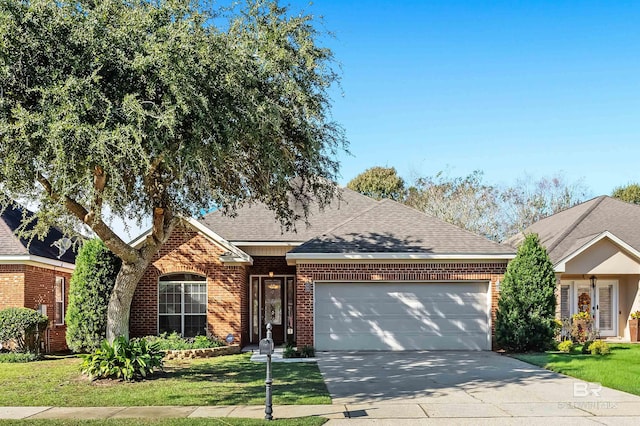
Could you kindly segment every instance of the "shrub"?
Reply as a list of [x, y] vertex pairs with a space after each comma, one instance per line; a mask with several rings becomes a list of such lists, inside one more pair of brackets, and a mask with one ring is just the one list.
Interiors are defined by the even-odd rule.
[[34, 361], [41, 359], [40, 355], [32, 352], [21, 353], [11, 352], [6, 353], [0, 353], [0, 363], [22, 363]]
[[304, 358], [311, 358], [315, 357], [315, 350], [313, 346], [303, 346], [303, 348], [301, 350], [301, 356]]
[[161, 350], [176, 350], [199, 349], [219, 347], [225, 345], [217, 339], [211, 337], [199, 335], [194, 338], [182, 338], [177, 332], [172, 332], [171, 334], [163, 333], [158, 336], [149, 336], [145, 337], [148, 343], [153, 343]]
[[592, 355], [605, 355], [610, 353], [611, 351], [609, 345], [605, 342], [601, 340], [596, 340], [589, 346], [589, 350]]
[[298, 354], [293, 345], [289, 344], [287, 344], [284, 349], [283, 352], [283, 358], [296, 358]]
[[26, 308], [7, 308], [0, 311], [0, 342], [14, 341], [17, 352], [24, 352], [28, 351], [32, 352], [39, 353], [40, 337], [48, 325], [48, 318], [40, 313], [34, 310]]
[[633, 312], [630, 314], [631, 319], [640, 319], [640, 310]]
[[597, 336], [597, 332], [594, 327], [594, 321], [590, 314], [586, 312], [581, 312], [572, 316], [571, 335], [572, 341], [580, 343], [588, 341], [593, 341]]
[[105, 245], [100, 239], [94, 239], [85, 242], [79, 251], [76, 261], [76, 266], [71, 278], [69, 292], [69, 302], [66, 315], [66, 339], [68, 347], [75, 352], [92, 352], [99, 348], [101, 343], [106, 338], [107, 313], [108, 301], [120, 268], [121, 262]]
[[554, 337], [555, 328], [554, 324], [556, 301], [555, 293], [556, 287], [556, 279], [554, 269], [546, 250], [541, 246], [537, 234], [528, 234], [518, 249], [517, 256], [510, 262], [503, 280], [498, 302], [495, 330], [498, 345], [505, 349], [516, 352], [521, 352], [534, 350], [541, 351], [549, 347]]
[[558, 345], [558, 350], [565, 353], [570, 353], [572, 350], [574, 346], [573, 342], [569, 340], [567, 340], [560, 342]]
[[106, 340], [102, 342], [101, 347], [91, 354], [80, 355], [83, 359], [81, 366], [81, 371], [92, 379], [109, 378], [115, 378], [130, 381], [144, 378], [154, 373], [156, 369], [162, 369], [164, 353], [153, 344], [148, 344], [144, 338], [129, 340], [121, 335], [111, 344]]
[[593, 343], [594, 342], [590, 340], [586, 340], [588, 341], [585, 341], [582, 347], [582, 351], [581, 349], [582, 354], [589, 354], [590, 352], [590, 347]]
[[303, 346], [300, 350], [296, 350], [291, 344], [287, 344], [283, 351], [283, 358], [310, 358], [315, 357], [315, 350], [313, 346]]

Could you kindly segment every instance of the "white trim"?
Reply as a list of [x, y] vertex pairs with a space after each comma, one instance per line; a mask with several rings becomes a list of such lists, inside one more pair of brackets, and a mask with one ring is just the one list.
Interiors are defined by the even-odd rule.
[[[54, 287], [54, 325], [61, 326], [65, 324], [65, 307], [66, 281], [65, 277], [61, 276], [55, 276]], [[59, 301], [56, 297], [56, 292], [58, 284], [61, 283], [61, 300]], [[60, 321], [57, 320], [58, 313], [60, 313]], [[61, 303], [60, 310], [58, 304]]]
[[562, 273], [566, 271], [566, 264], [573, 259], [597, 243], [605, 238], [607, 238], [620, 247], [634, 256], [638, 260], [640, 261], [640, 252], [609, 231], [605, 231], [597, 235], [582, 246], [577, 249], [563, 258], [554, 265], [555, 272]]
[[612, 328], [612, 334], [603, 334], [602, 337], [614, 337], [619, 335], [619, 317], [618, 313], [620, 309], [619, 302], [619, 280], [615, 279], [598, 279], [595, 289], [591, 287], [590, 280], [584, 279], [569, 280], [565, 279], [560, 281], [558, 288], [565, 286], [569, 286], [570, 290], [570, 303], [569, 308], [571, 317], [578, 312], [578, 287], [585, 287], [589, 288], [589, 294], [591, 298], [591, 313], [594, 323], [594, 328], [600, 332], [599, 325], [599, 310], [596, 310], [596, 305], [599, 305], [599, 299], [598, 288], [602, 285], [606, 285], [613, 284]]
[[267, 247], [296, 247], [301, 245], [305, 242], [293, 241], [234, 241], [230, 241], [230, 243], [236, 246], [244, 246]]
[[[181, 326], [182, 332], [179, 334], [184, 338], [185, 322], [185, 315], [196, 316], [204, 314], [200, 313], [186, 313], [184, 308], [185, 298], [184, 284], [206, 284], [205, 293], [206, 297], [205, 306], [205, 329], [207, 334], [209, 331], [208, 327], [209, 307], [208, 309], [209, 301], [209, 280], [207, 276], [196, 272], [186, 271], [179, 272], [177, 271], [160, 275], [156, 282], [156, 307], [157, 311], [156, 320], [157, 320], [156, 335], [160, 334], [159, 328], [160, 316], [163, 315], [177, 315], [176, 313], [170, 314], [166, 313], [161, 315], [160, 311], [159, 300], [160, 293], [159, 284], [180, 284], [181, 292], [181, 312], [179, 313], [181, 321]], [[187, 273], [198, 276], [205, 277], [205, 281], [161, 281], [160, 278], [173, 275], [185, 274]]]
[[469, 260], [509, 260], [515, 258], [515, 254], [493, 254], [489, 253], [483, 254], [457, 253], [438, 253], [440, 254], [424, 253], [394, 252], [377, 252], [372, 253], [286, 253], [286, 259], [289, 264], [304, 260], [318, 261], [323, 260], [331, 261], [332, 260], [361, 260], [365, 261], [370, 260]]
[[75, 265], [71, 263], [39, 256], [31, 255], [0, 255], [0, 264], [26, 264], [34, 266], [39, 266], [48, 269], [61, 270], [59, 271], [71, 272], [75, 269]]
[[[209, 228], [193, 218], [183, 218], [184, 221], [190, 225], [197, 231], [202, 234], [223, 249], [231, 253], [230, 255], [219, 257], [223, 263], [235, 263], [247, 265], [253, 265], [253, 258], [239, 248], [229, 242]], [[151, 228], [129, 243], [132, 247], [137, 248], [151, 233]]]

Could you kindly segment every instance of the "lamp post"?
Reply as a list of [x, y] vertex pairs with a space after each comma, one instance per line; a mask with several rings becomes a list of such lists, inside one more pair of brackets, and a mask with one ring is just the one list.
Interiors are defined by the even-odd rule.
[[267, 355], [266, 368], [266, 378], [265, 383], [266, 389], [265, 412], [265, 420], [273, 420], [272, 397], [272, 369], [271, 358], [274, 348], [272, 336], [272, 326], [269, 322], [266, 327], [267, 331], [267, 337], [261, 340], [259, 346], [259, 353]]

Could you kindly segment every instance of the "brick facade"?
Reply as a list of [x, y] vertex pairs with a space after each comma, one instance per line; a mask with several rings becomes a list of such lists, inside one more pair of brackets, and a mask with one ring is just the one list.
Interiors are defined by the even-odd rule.
[[492, 334], [498, 295], [496, 291], [496, 281], [501, 280], [506, 270], [507, 262], [477, 263], [442, 263], [336, 263], [328, 264], [310, 263], [297, 265], [297, 309], [296, 336], [298, 346], [314, 345], [313, 310], [313, 289], [307, 290], [308, 282], [325, 281], [410, 281], [416, 282], [433, 281], [460, 281], [469, 280], [490, 282], [490, 286], [492, 305]]
[[37, 309], [39, 305], [46, 305], [49, 324], [45, 338], [46, 349], [51, 352], [67, 351], [66, 338], [66, 324], [58, 325], [54, 323], [55, 313], [55, 277], [63, 277], [65, 281], [65, 293], [64, 297], [65, 311], [67, 306], [70, 277], [69, 273], [41, 267], [21, 264], [0, 265], [0, 309], [11, 307], [26, 307], [32, 309]]
[[155, 256], [137, 286], [131, 309], [130, 328], [131, 336], [155, 335], [158, 331], [158, 280], [160, 276], [172, 273], [193, 273], [205, 276], [207, 280], [208, 303], [207, 312], [207, 323], [208, 331], [215, 336], [224, 340], [228, 333], [232, 333], [236, 343], [243, 344], [248, 341], [249, 318], [248, 311], [248, 278], [245, 266], [224, 266], [219, 259], [224, 250], [193, 229], [177, 228], [171, 235], [169, 239]]

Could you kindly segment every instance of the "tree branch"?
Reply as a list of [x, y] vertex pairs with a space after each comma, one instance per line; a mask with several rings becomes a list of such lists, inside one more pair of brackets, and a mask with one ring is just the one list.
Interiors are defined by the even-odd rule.
[[[113, 253], [125, 262], [132, 263], [136, 261], [138, 257], [138, 252], [126, 243], [108, 226], [103, 222], [101, 217], [89, 214], [86, 208], [73, 199], [65, 195], [62, 199], [67, 210], [82, 222], [88, 225]], [[40, 173], [38, 173], [38, 181], [44, 188], [50, 198], [55, 201], [59, 201], [62, 197], [53, 190], [51, 183]]]

